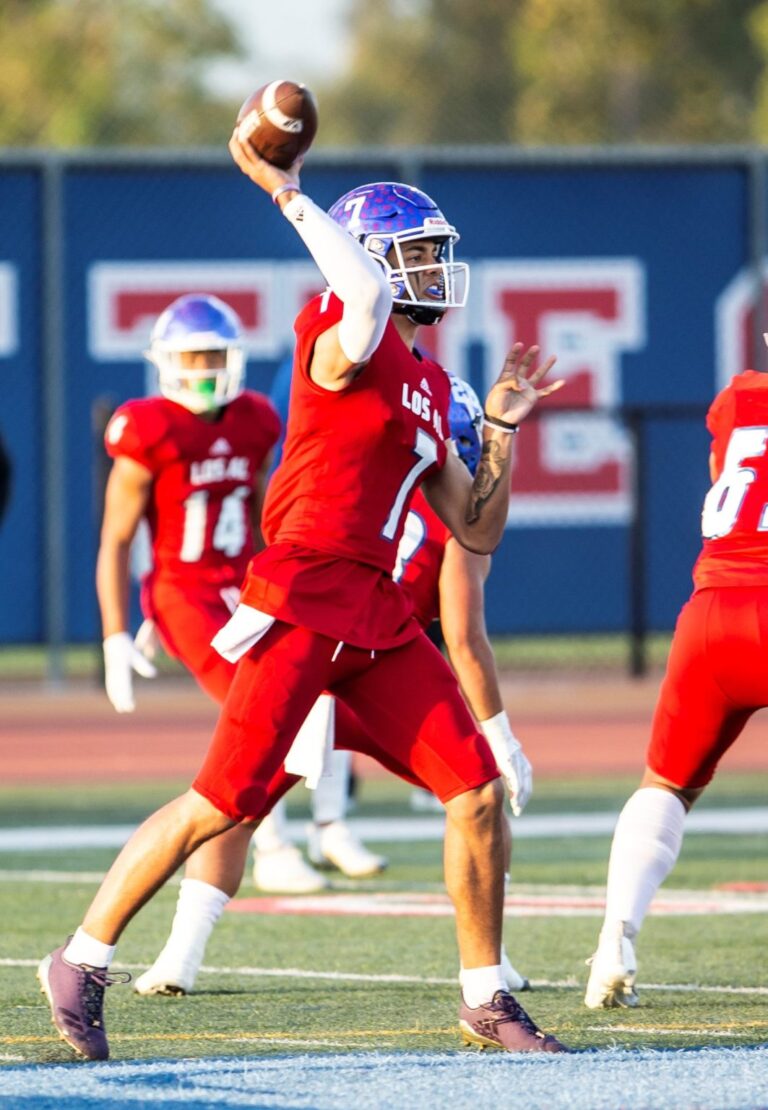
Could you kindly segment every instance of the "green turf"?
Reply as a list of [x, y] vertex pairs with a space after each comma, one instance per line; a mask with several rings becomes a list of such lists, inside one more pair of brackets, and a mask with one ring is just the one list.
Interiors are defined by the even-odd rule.
[[[187, 999], [140, 999], [123, 986], [109, 990], [107, 1014], [115, 1059], [318, 1051], [400, 1049], [453, 1050], [458, 1044], [455, 1028], [457, 993], [454, 986], [222, 975], [200, 977], [199, 992]], [[596, 918], [522, 918], [507, 918], [504, 935], [512, 960], [532, 978], [571, 985], [540, 988], [527, 997], [533, 1017], [575, 1046], [670, 1046], [764, 1044], [767, 1025], [764, 995], [641, 990], [642, 1006], [635, 1011], [589, 1012], [580, 1004], [586, 975], [584, 959], [593, 949], [599, 922]], [[347, 973], [453, 978], [457, 966], [451, 918], [314, 917], [225, 914], [209, 945], [205, 963], [220, 967], [294, 968]], [[641, 983], [768, 987], [765, 920], [761, 915], [649, 917], [639, 945]], [[94, 882], [41, 882], [0, 879], [0, 960], [33, 960], [57, 944], [76, 925], [95, 890]], [[35, 789], [0, 792], [4, 825], [79, 824], [86, 814], [98, 822], [131, 823], [164, 798], [167, 788], [130, 787], [53, 794]], [[5, 1021], [0, 1040], [0, 1061], [66, 1061], [72, 1057], [54, 1034], [31, 967], [0, 966]], [[702, 890], [732, 880], [763, 881], [767, 837], [688, 835], [670, 887]], [[603, 884], [608, 850], [607, 837], [562, 839], [520, 839], [516, 847], [513, 876], [516, 884]], [[358, 884], [360, 889], [442, 891], [439, 843], [386, 844], [392, 865], [380, 880]], [[634, 782], [541, 782], [530, 812], [617, 808]], [[169, 885], [129, 925], [117, 955], [121, 963], [148, 965], [164, 940], [177, 890]], [[84, 852], [0, 853], [0, 869], [102, 871], [115, 853], [93, 848]], [[714, 785], [707, 806], [755, 804], [765, 798], [766, 776], [725, 776]], [[407, 812], [407, 795], [397, 783], [366, 781], [360, 793], [360, 812]], [[305, 800], [299, 791], [291, 810], [300, 817]]]

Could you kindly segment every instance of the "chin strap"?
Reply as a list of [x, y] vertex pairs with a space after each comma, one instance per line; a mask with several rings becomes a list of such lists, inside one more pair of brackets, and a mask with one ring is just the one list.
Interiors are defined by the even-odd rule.
[[443, 319], [445, 312], [444, 308], [435, 308], [419, 305], [395, 304], [393, 307], [393, 313], [404, 315], [415, 324], [422, 326], [427, 326], [437, 324]]

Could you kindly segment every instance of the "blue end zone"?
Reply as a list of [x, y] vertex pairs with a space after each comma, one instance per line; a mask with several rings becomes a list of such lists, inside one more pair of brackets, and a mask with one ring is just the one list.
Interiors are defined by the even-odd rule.
[[598, 1050], [557, 1057], [532, 1057], [466, 1052], [447, 1054], [403, 1053], [280, 1056], [267, 1059], [241, 1058], [134, 1063], [12, 1066], [0, 1070], [0, 1105], [17, 1110], [128, 1110], [179, 1105], [191, 1110], [208, 1110], [212, 1107], [251, 1107], [320, 1110], [381, 1110], [386, 1107], [451, 1105], [451, 1110], [472, 1110], [493, 1105], [514, 1107], [518, 1110], [617, 1110], [667, 1110], [671, 1106], [747, 1110], [768, 1105], [768, 1047], [642, 1051]]

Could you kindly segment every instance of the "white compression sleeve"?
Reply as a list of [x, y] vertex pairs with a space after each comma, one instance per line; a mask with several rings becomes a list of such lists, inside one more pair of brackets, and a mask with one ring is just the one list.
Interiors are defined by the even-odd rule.
[[678, 857], [682, 843], [686, 813], [684, 805], [676, 795], [660, 788], [642, 787], [629, 798], [620, 815], [614, 833], [610, 855], [606, 899], [606, 924], [621, 921], [629, 926], [634, 937], [639, 931], [649, 906], [659, 887], [672, 869]]
[[343, 316], [339, 326], [339, 342], [346, 357], [353, 363], [362, 363], [369, 359], [379, 344], [392, 308], [392, 295], [383, 270], [340, 225], [306, 196], [299, 194], [284, 206], [283, 213], [302, 239], [333, 292], [344, 304]]

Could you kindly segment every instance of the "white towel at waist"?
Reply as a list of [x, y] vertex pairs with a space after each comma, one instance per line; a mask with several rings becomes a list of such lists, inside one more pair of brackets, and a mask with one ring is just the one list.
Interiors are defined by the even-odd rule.
[[229, 661], [235, 663], [253, 647], [265, 634], [275, 621], [275, 617], [246, 604], [238, 604], [229, 620], [217, 633], [210, 643], [219, 654]]

